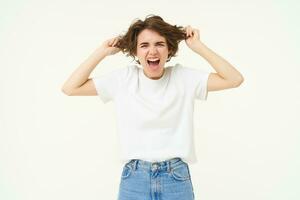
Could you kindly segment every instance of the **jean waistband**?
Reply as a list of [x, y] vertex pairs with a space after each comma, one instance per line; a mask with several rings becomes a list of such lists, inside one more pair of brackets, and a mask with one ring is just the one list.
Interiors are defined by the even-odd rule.
[[143, 169], [155, 171], [156, 170], [165, 170], [169, 172], [171, 168], [173, 168], [184, 163], [185, 164], [186, 164], [180, 157], [176, 157], [167, 160], [156, 162], [152, 162], [139, 159], [132, 159], [125, 165], [129, 165], [135, 170], [139, 168], [143, 168]]

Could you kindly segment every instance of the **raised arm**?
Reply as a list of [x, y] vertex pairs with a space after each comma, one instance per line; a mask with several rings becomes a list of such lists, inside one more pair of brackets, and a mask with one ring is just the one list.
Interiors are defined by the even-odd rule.
[[111, 39], [107, 40], [99, 47], [82, 63], [80, 65], [71, 75], [67, 80], [62, 87], [62, 92], [70, 96], [90, 96], [97, 95], [97, 93], [94, 85], [92, 81], [89, 77], [91, 73], [101, 60], [105, 58], [107, 56], [112, 55], [117, 53], [121, 50], [117, 47], [113, 47], [118, 43], [118, 38], [116, 37]]
[[214, 68], [217, 73], [210, 73], [208, 80], [207, 87], [207, 91], [214, 91], [237, 87], [242, 83], [244, 79], [241, 73], [237, 70], [228, 62], [225, 59], [218, 55], [206, 46], [200, 41], [199, 30], [193, 28], [189, 26], [185, 28], [187, 36], [186, 43], [188, 47], [201, 56]]

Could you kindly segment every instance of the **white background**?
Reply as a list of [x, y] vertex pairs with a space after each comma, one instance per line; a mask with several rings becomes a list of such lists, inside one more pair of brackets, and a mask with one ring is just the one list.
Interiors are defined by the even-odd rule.
[[[207, 101], [195, 101], [195, 139], [198, 163], [190, 166], [196, 199], [211, 200], [296, 200], [300, 198], [299, 123], [300, 102], [299, 59], [299, 11], [300, 4], [296, 1], [270, 1], [266, 0], [240, 1], [218, 1], [214, 0], [192, 1], [163, 1], [159, 0], [145, 1], [103, 1], [99, 0], [81, 1], [43, 1], [23, 0], [5, 1], [1, 0], [0, 6], [0, 200], [77, 200], [116, 199], [118, 190], [122, 166], [119, 162], [114, 105], [113, 103], [103, 104], [98, 97], [73, 97], [64, 95], [61, 91], [61, 86], [71, 74], [104, 40], [125, 32], [135, 18], [144, 19], [147, 14], [158, 14], [170, 23], [184, 26], [189, 25], [199, 29], [201, 40], [210, 48], [230, 62], [243, 74], [245, 81], [240, 87], [232, 89], [209, 93]], [[208, 71], [215, 71], [204, 59], [194, 53], [182, 41], [177, 57], [172, 59], [170, 64], [178, 63]], [[131, 63], [131, 59], [120, 53], [106, 59], [97, 66], [91, 76], [97, 76]]]

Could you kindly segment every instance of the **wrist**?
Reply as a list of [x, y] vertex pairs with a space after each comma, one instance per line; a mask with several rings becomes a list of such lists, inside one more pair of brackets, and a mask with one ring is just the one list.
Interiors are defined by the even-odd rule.
[[194, 52], [201, 54], [203, 51], [204, 50], [207, 48], [204, 43], [200, 42], [202, 41], [197, 41], [193, 46], [193, 48], [192, 48]]
[[96, 53], [94, 54], [103, 58], [109, 55], [109, 50], [108, 52], [106, 47], [105, 49], [103, 46], [100, 46], [100, 47], [96, 49], [94, 53]]

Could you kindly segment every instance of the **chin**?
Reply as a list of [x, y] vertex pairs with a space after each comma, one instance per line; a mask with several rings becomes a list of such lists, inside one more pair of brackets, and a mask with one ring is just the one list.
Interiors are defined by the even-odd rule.
[[162, 72], [163, 68], [164, 67], [159, 66], [155, 67], [151, 67], [148, 65], [144, 67], [143, 67], [146, 71], [152, 74], [158, 74], [156, 73], [160, 74]]
[[162, 76], [162, 72], [164, 69], [164, 67], [159, 66], [159, 67], [155, 69], [151, 69], [149, 66], [145, 66], [147, 67], [144, 67], [144, 70], [149, 78], [156, 79], [157, 77], [157, 79], [161, 77]]

